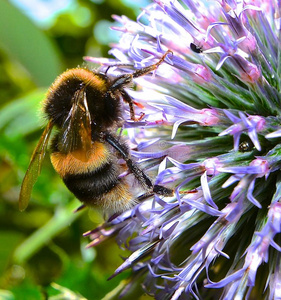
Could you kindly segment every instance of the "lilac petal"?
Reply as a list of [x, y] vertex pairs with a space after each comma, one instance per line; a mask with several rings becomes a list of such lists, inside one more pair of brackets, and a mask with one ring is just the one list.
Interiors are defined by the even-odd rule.
[[278, 267], [276, 267], [275, 271], [270, 277], [269, 286], [270, 284], [270, 290], [269, 299], [276, 299], [280, 298], [281, 292], [281, 275], [280, 271]]
[[233, 282], [234, 281], [240, 280], [244, 274], [245, 270], [243, 269], [241, 269], [226, 277], [220, 281], [215, 283], [215, 282], [204, 285], [207, 288], [221, 288]]
[[228, 118], [234, 123], [238, 123], [241, 122], [241, 119], [237, 117], [229, 111], [227, 110], [223, 110], [223, 111]]
[[250, 130], [248, 133], [249, 136], [254, 145], [258, 151], [261, 151], [261, 148], [260, 143], [259, 143], [257, 134], [255, 130]]
[[268, 134], [264, 137], [268, 138], [273, 138], [280, 137], [281, 135], [281, 129], [280, 129], [276, 131]]
[[247, 196], [248, 200], [254, 204], [256, 206], [261, 209], [262, 207], [260, 203], [253, 197], [252, 193], [254, 189], [255, 185], [255, 179], [251, 181], [247, 192]]
[[243, 213], [243, 206], [244, 208], [243, 199], [242, 201], [240, 200], [241, 201], [230, 203], [222, 210], [222, 211], [224, 215], [223, 217], [230, 223], [238, 222], [242, 213]]
[[[179, 175], [179, 170], [176, 168], [169, 168], [162, 171], [160, 172], [157, 177], [155, 181], [155, 184], [163, 183], [165, 181], [166, 183], [170, 182], [174, 182], [176, 180], [172, 177], [178, 175]], [[166, 181], [165, 179], [166, 175], [168, 177], [169, 177]]]
[[154, 198], [157, 203], [161, 206], [165, 208], [166, 207], [171, 205], [173, 204], [168, 203], [168, 202], [163, 200], [163, 199], [156, 195], [155, 194], [155, 198]]
[[149, 104], [162, 112], [165, 119], [169, 121], [174, 123], [173, 133], [172, 136], [174, 136], [174, 133], [177, 129], [180, 124], [186, 122], [195, 122], [201, 125], [206, 126], [216, 125], [219, 121], [219, 117], [214, 109], [206, 109], [198, 110], [192, 109], [188, 106], [176, 107], [170, 105], [160, 104], [154, 104], [149, 102]]
[[227, 166], [219, 168], [219, 171], [222, 172], [238, 174], [261, 174], [261, 173], [263, 170], [263, 168], [259, 166], [242, 166], [234, 167]]
[[230, 256], [217, 247], [217, 245], [215, 245], [214, 249], [215, 247], [215, 249], [219, 254], [220, 255], [228, 259], [230, 259]]
[[247, 284], [248, 286], [252, 286], [252, 288], [255, 284], [255, 281], [257, 273], [257, 269], [260, 264], [261, 260], [260, 262], [259, 258], [255, 257], [252, 259], [256, 259], [255, 260], [253, 268], [252, 266], [248, 267], [248, 277]]
[[183, 71], [188, 75], [192, 78], [191, 79], [195, 81], [200, 83], [203, 82], [207, 82], [211, 81], [212, 77], [212, 74], [209, 68], [206, 66], [189, 62], [182, 58], [174, 55], [171, 59], [173, 64], [173, 67]]
[[268, 213], [268, 218], [270, 222], [270, 225], [273, 231], [277, 233], [280, 233], [281, 231], [281, 204], [280, 202], [276, 202], [272, 204], [271, 205], [271, 206]]
[[137, 158], [143, 159], [150, 158], [159, 158], [163, 157], [167, 155], [167, 150], [166, 150], [159, 152], [144, 152], [131, 150], [132, 155]]
[[236, 200], [236, 198], [240, 195], [242, 190], [243, 190], [243, 186], [240, 184], [238, 184], [234, 189], [231, 195], [230, 194], [230, 199], [232, 202]]
[[241, 134], [241, 132], [237, 133], [234, 133], [233, 138], [234, 136], [234, 150], [237, 151], [238, 151], [239, 147], [239, 143]]
[[156, 274], [153, 270], [150, 264], [147, 265], [147, 266], [151, 275], [155, 278], [158, 277], [160, 277], [164, 274]]
[[[237, 298], [237, 290], [238, 292], [240, 282], [239, 281], [235, 281], [237, 282], [233, 282], [230, 286], [228, 290], [227, 288], [226, 294], [223, 295], [223, 300], [232, 300], [236, 298]], [[243, 299], [243, 297], [241, 296], [237, 299]]]
[[171, 163], [175, 165], [175, 166], [181, 170], [188, 170], [195, 169], [202, 170], [203, 173], [203, 167], [198, 163], [194, 163], [184, 164], [177, 161], [171, 158], [168, 158]]
[[142, 62], [143, 58], [143, 50], [138, 47], [137, 43], [139, 39], [139, 34], [136, 34], [131, 44], [131, 48], [129, 50], [129, 55], [131, 59], [135, 62], [135, 66], [137, 67], [141, 67], [144, 65], [139, 63]]
[[222, 66], [227, 59], [231, 57], [229, 55], [225, 55], [221, 57], [216, 67], [217, 72]]
[[163, 238], [162, 237], [165, 239], [167, 239], [170, 235], [171, 237], [171, 235], [179, 223], [179, 221], [177, 221], [166, 230], [166, 228], [164, 231], [164, 228], [162, 229], [160, 234], [159, 237], [159, 238]]
[[144, 222], [148, 219], [143, 215], [143, 213], [140, 209], [141, 205], [137, 205], [133, 208], [133, 212], [132, 215], [136, 215], [136, 217], [140, 220], [142, 221], [140, 222]]
[[[167, 171], [164, 170], [167, 170], [166, 165], [167, 167], [167, 162], [168, 158], [166, 157], [165, 157], [160, 164], [158, 168], [158, 175], [160, 180], [160, 176], [159, 176], [161, 173], [162, 179], [163, 179]], [[176, 172], [172, 173], [175, 174], [176, 174]]]
[[182, 123], [186, 122], [186, 120], [179, 120], [175, 122], [173, 126], [171, 137], [171, 139], [175, 139], [174, 138], [176, 135], [178, 128]]
[[245, 5], [243, 9], [239, 15], [240, 18], [240, 16], [243, 12], [247, 10], [262, 11], [262, 9], [263, 8], [252, 5], [248, 5], [250, 4], [246, 5]]
[[226, 188], [233, 184], [234, 183], [241, 180], [244, 175], [242, 174], [236, 174], [231, 176], [225, 181], [225, 182], [222, 186], [222, 188]]
[[158, 241], [156, 241], [148, 244], [132, 253], [125, 261], [125, 262], [118, 267], [115, 271], [108, 279], [109, 280], [116, 276], [122, 272], [127, 269], [133, 264], [138, 261], [144, 256], [148, 253], [155, 248], [158, 243]]
[[173, 64], [173, 67], [186, 72], [189, 73], [193, 73], [195, 68], [196, 64], [189, 62], [182, 58], [174, 55], [171, 59]]
[[223, 22], [214, 22], [208, 26], [206, 34], [206, 41], [209, 36], [210, 34], [210, 32], [214, 27], [224, 25], [228, 25], [227, 23]]
[[242, 124], [236, 123], [238, 124], [235, 124], [231, 126], [224, 130], [225, 131], [220, 132], [219, 136], [222, 136], [230, 134], [234, 135], [235, 134], [240, 134], [238, 135], [242, 134], [240, 133], [243, 129], [241, 125]]
[[223, 213], [216, 209], [205, 204], [186, 198], [184, 198], [184, 201], [188, 204], [194, 208], [195, 208], [212, 216], [222, 216], [223, 214]]
[[[161, 34], [157, 36], [157, 52], [164, 53], [165, 53], [165, 51], [162, 46], [161, 41], [162, 34]], [[169, 57], [166, 57], [165, 60], [167, 59], [167, 62], [171, 64], [172, 64], [172, 61], [168, 59], [167, 58]], [[168, 54], [167, 56], [169, 56]]]
[[276, 249], [277, 251], [281, 252], [281, 246], [278, 245], [275, 241], [271, 239], [270, 241], [270, 245]]
[[175, 98], [168, 95], [166, 95], [165, 98], [172, 107], [176, 107], [177, 108], [181, 111], [187, 111], [191, 113], [198, 113], [201, 111], [199, 110], [194, 108], [180, 101]]
[[161, 141], [160, 138], [152, 138], [154, 139], [150, 139], [146, 141], [143, 141], [137, 144], [137, 146], [138, 150], [142, 150], [155, 144], [159, 141]]
[[259, 143], [256, 131], [256, 124], [253, 119], [252, 123], [242, 112], [239, 112], [241, 119], [245, 125], [248, 130], [249, 137], [250, 137], [253, 143], [257, 149], [258, 150], [260, 151], [261, 149], [261, 147]]
[[[177, 288], [175, 292], [174, 292], [172, 297], [171, 300], [178, 300], [180, 296], [181, 296], [185, 289], [185, 288], [186, 287], [182, 286], [178, 288]], [[197, 300], [196, 297], [195, 299]]]
[[170, 2], [170, 6], [165, 5], [164, 8], [167, 14], [178, 24], [188, 32], [190, 33], [194, 33], [194, 34], [198, 33], [198, 30], [191, 21], [190, 22], [184, 14], [184, 10], [179, 11], [175, 6], [174, 3]]
[[207, 176], [207, 171], [205, 171], [201, 176], [200, 181], [201, 179], [201, 184], [204, 197], [207, 203], [211, 206], [217, 210], [218, 208], [217, 206], [212, 199], [208, 183]]
[[163, 259], [165, 255], [164, 253], [162, 254], [161, 254], [156, 257], [151, 259], [151, 262], [154, 264], [159, 265]]

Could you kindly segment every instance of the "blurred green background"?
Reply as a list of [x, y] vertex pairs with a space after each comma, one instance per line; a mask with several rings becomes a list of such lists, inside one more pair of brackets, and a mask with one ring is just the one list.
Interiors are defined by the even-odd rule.
[[46, 155], [41, 174], [33, 190], [31, 202], [27, 210], [21, 213], [18, 209], [18, 198], [21, 182], [28, 166], [32, 152], [38, 141], [46, 123], [40, 112], [40, 102], [56, 76], [66, 69], [83, 64], [82, 56], [87, 55], [98, 57], [108, 56], [109, 44], [118, 42], [118, 32], [111, 30], [109, 26], [117, 26], [111, 18], [112, 14], [125, 15], [133, 19], [140, 13], [140, 7], [147, 5], [148, 0], [133, 1], [125, 0], [15, 0], [11, 1], [0, 0], [0, 217], [0, 299], [29, 299], [115, 299], [115, 292], [108, 294], [111, 290], [117, 291], [123, 288], [128, 273], [108, 281], [106, 280], [121, 263], [120, 255], [124, 255], [112, 240], [96, 248], [85, 249], [89, 239], [81, 237], [83, 233], [96, 227], [102, 220], [101, 216], [89, 210], [74, 214], [73, 210], [79, 206], [79, 201], [73, 198], [51, 166], [49, 156]]

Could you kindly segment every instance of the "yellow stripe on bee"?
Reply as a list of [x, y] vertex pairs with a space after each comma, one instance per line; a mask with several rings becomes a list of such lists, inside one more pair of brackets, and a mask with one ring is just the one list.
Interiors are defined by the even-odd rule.
[[130, 208], [137, 203], [131, 191], [129, 186], [126, 182], [122, 182], [122, 183], [117, 184], [111, 191], [103, 195], [96, 204], [96, 206], [101, 208], [105, 211], [109, 212], [110, 213], [122, 212]]
[[93, 142], [92, 149], [89, 154], [88, 160], [85, 162], [80, 160], [73, 156], [71, 152], [66, 154], [58, 152], [51, 153], [51, 161], [55, 170], [61, 177], [65, 177], [67, 175], [85, 174], [100, 168], [110, 160], [110, 153], [107, 148], [105, 144], [98, 142]]

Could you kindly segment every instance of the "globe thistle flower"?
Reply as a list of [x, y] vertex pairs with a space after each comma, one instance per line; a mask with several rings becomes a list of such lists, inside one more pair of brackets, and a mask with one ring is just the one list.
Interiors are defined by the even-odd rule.
[[139, 68], [153, 64], [166, 54], [165, 60], [154, 73], [135, 79], [136, 89], [127, 90], [134, 100], [139, 121], [131, 122], [128, 106], [124, 111], [124, 128], [127, 132], [133, 155], [140, 165], [156, 178], [155, 183], [175, 189], [175, 196], [167, 198], [156, 195], [144, 197], [132, 209], [110, 219], [99, 227], [87, 233], [92, 241], [89, 246], [93, 246], [111, 237], [115, 237], [118, 244], [132, 252], [112, 276], [117, 275], [128, 268], [132, 270], [131, 280], [121, 296], [132, 288], [134, 283], [139, 282], [147, 293], [158, 299], [263, 299], [281, 299], [280, 279], [281, 275], [280, 243], [281, 219], [281, 146], [280, 142], [281, 126], [280, 62], [281, 58], [280, 35], [281, 7], [279, 1], [237, 1], [155, 0], [152, 4], [143, 9], [136, 22], [124, 17], [113, 16], [122, 26], [114, 28], [121, 32], [121, 41], [110, 50], [115, 59], [102, 59], [87, 57], [87, 61], [103, 63], [104, 67], [113, 66], [108, 72], [129, 72], [132, 66]]

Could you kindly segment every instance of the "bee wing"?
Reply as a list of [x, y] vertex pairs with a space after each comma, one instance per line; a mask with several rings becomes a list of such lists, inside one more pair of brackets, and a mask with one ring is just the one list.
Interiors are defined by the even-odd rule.
[[20, 192], [19, 201], [19, 207], [20, 211], [25, 210], [28, 205], [31, 195], [32, 189], [41, 171], [42, 162], [44, 158], [48, 143], [53, 126], [52, 122], [49, 121], [32, 155], [29, 166], [23, 180]]
[[70, 153], [76, 158], [82, 161], [86, 162], [88, 161], [91, 148], [92, 144], [91, 135], [91, 119], [90, 114], [87, 103], [86, 93], [83, 88], [75, 93], [72, 100], [73, 104], [69, 113], [62, 127], [62, 135], [60, 148], [63, 153]]

